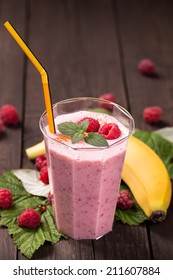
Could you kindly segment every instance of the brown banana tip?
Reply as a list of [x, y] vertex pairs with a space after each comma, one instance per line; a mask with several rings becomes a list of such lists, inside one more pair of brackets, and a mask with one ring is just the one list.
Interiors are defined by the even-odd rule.
[[165, 212], [161, 210], [156, 210], [158, 211], [153, 211], [150, 217], [150, 220], [154, 222], [162, 222], [166, 217], [166, 213]]

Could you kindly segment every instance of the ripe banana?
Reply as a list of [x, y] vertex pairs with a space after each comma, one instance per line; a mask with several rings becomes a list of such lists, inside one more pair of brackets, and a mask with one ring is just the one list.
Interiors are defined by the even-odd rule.
[[148, 218], [155, 222], [164, 220], [169, 205], [171, 200], [172, 190], [171, 181], [168, 173], [166, 168], [164, 164], [160, 158], [153, 150], [140, 140], [133, 136], [129, 138], [125, 160], [122, 175], [122, 179], [128, 186], [131, 190], [137, 202], [144, 212]]
[[26, 149], [25, 151], [29, 159], [34, 160], [37, 156], [41, 154], [45, 154], [45, 147], [44, 140], [42, 141], [37, 144]]

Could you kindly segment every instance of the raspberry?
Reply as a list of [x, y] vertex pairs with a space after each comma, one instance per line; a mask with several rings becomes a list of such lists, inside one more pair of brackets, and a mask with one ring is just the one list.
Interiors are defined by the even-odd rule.
[[0, 208], [5, 209], [11, 208], [13, 200], [11, 191], [9, 189], [3, 188], [4, 189], [0, 189]]
[[152, 106], [150, 107], [146, 107], [143, 112], [143, 117], [146, 122], [151, 124], [156, 123], [158, 123], [160, 121], [163, 114], [163, 111], [161, 107], [157, 106]]
[[18, 217], [18, 224], [20, 227], [24, 227], [33, 228], [33, 229], [38, 227], [40, 225], [41, 219], [39, 212], [32, 208], [27, 208], [29, 209], [25, 209]]
[[4, 126], [2, 120], [0, 118], [0, 134], [3, 132], [4, 128]]
[[146, 75], [151, 76], [155, 74], [156, 68], [155, 64], [149, 59], [144, 59], [140, 61], [138, 65], [138, 69], [141, 73], [142, 74]]
[[113, 123], [107, 123], [103, 125], [102, 125], [99, 130], [98, 132], [106, 138], [104, 139], [111, 140], [118, 138], [121, 134], [121, 132], [117, 124]]
[[96, 121], [94, 118], [88, 117], [86, 117], [82, 119], [77, 123], [80, 123], [85, 120], [87, 119], [89, 122], [86, 132], [97, 132], [99, 129], [100, 125], [97, 119]]
[[2, 106], [1, 110], [0, 111], [0, 117], [2, 120], [4, 124], [4, 125], [8, 126], [13, 125], [17, 125], [19, 121], [19, 116], [17, 111], [15, 107], [11, 105], [7, 105], [9, 104]]
[[[101, 99], [103, 99], [111, 102], [115, 102], [115, 96], [111, 93], [106, 93], [102, 95], [98, 98]], [[111, 110], [112, 109], [112, 105], [110, 104], [104, 103], [100, 103], [100, 106], [106, 109]]]
[[45, 184], [49, 184], [48, 170], [47, 166], [43, 166], [45, 167], [42, 167], [40, 171], [40, 175], [39, 180], [40, 180]]
[[124, 210], [131, 208], [134, 206], [134, 202], [129, 193], [127, 190], [122, 190], [119, 194], [117, 204], [117, 208]]
[[42, 213], [46, 211], [46, 205], [41, 205], [39, 206]]
[[40, 154], [42, 155], [38, 155], [36, 158], [35, 163], [36, 168], [40, 171], [42, 167], [47, 166], [47, 160], [45, 155], [44, 154]]

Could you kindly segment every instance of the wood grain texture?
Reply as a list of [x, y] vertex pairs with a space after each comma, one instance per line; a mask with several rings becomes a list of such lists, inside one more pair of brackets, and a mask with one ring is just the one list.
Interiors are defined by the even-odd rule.
[[[136, 127], [143, 129], [154, 129], [157, 127], [152, 127], [145, 124], [142, 117], [144, 107], [155, 105], [162, 106], [164, 110], [164, 124], [171, 125], [172, 121], [172, 102], [173, 100], [171, 91], [172, 87], [172, 69], [173, 57], [171, 53], [173, 41], [171, 34], [172, 30], [172, 20], [171, 13], [173, 6], [171, 1], [158, 1], [157, 3], [149, 1], [140, 1], [140, 6], [134, 0], [126, 1], [122, 1], [117, 1], [117, 6], [119, 17], [125, 69], [126, 75], [126, 80], [132, 112], [136, 122]], [[149, 58], [156, 64], [157, 70], [157, 75], [151, 78], [141, 75], [138, 70], [137, 67], [139, 61], [145, 58]]]
[[[151, 259], [150, 251], [148, 243], [148, 239], [145, 224], [138, 226], [131, 226], [125, 225], [119, 222], [114, 223], [113, 231], [108, 234], [104, 237], [94, 242], [95, 259], [124, 260], [133, 259], [131, 260], [138, 259]], [[143, 256], [142, 254], [143, 251]]]
[[[5, 128], [4, 134], [0, 136], [0, 175], [6, 171], [17, 168], [21, 168], [21, 154], [23, 111], [23, 73], [24, 57], [14, 41], [5, 29], [3, 25], [6, 20], [10, 21], [11, 23], [15, 23], [16, 28], [18, 28], [24, 37], [25, 31], [25, 1], [20, 0], [14, 1], [4, 1], [0, 1], [0, 54], [1, 52], [0, 59], [0, 93], [0, 107], [5, 104], [10, 104], [14, 105], [17, 109], [19, 113], [20, 119], [20, 126], [13, 128]], [[0, 228], [0, 259], [16, 259], [17, 255], [17, 249], [7, 231], [5, 228]]]
[[[7, 128], [4, 134], [0, 136], [0, 173], [16, 168], [34, 168], [34, 162], [29, 161], [24, 150], [42, 140], [42, 136], [39, 127], [39, 119], [45, 108], [40, 74], [36, 70], [4, 28], [3, 24], [7, 19], [12, 23], [48, 72], [52, 99], [53, 103], [68, 98], [80, 96], [92, 96], [97, 97], [106, 92], [113, 92], [116, 96], [116, 101], [131, 112], [135, 120], [137, 128], [151, 130], [155, 130], [157, 126], [147, 125], [144, 121], [142, 115], [145, 106], [154, 105], [162, 106], [164, 110], [163, 120], [158, 127], [168, 125], [173, 125], [173, 55], [172, 51], [173, 47], [172, 27], [173, 23], [173, 2], [169, 0], [164, 1], [136, 0], [89, 0], [85, 1], [77, 0], [31, 0], [27, 1], [19, 0], [1, 0], [0, 5], [0, 37], [1, 41], [0, 48], [0, 106], [6, 103], [12, 103], [18, 108], [21, 122], [17, 128]], [[159, 224], [145, 223], [139, 226], [128, 226], [115, 221], [113, 231], [98, 240], [91, 240], [77, 241], [70, 239], [62, 240], [53, 246], [47, 243], [34, 254], [33, 259], [74, 259], [95, 259], [99, 260], [108, 259], [120, 260], [137, 259], [173, 259], [173, 227], [172, 223], [173, 207], [172, 201], [166, 220]], [[26, 259], [17, 249], [7, 232], [6, 228], [0, 228], [0, 259]], [[157, 76], [150, 78], [142, 75], [138, 72], [137, 65], [140, 60], [147, 57], [151, 59], [157, 64]]]
[[[173, 63], [173, 55], [172, 51], [173, 47], [173, 40], [172, 33], [173, 19], [172, 15], [173, 7], [173, 2], [169, 1], [159, 1], [156, 3], [149, 1], [140, 1], [140, 5], [137, 5], [137, 1], [131, 0], [129, 1], [117, 1], [117, 6], [119, 14], [120, 26], [124, 57], [124, 62], [126, 74], [126, 82], [128, 87], [128, 91], [132, 115], [134, 116], [137, 128], [143, 129], [152, 130], [165, 126], [171, 126], [173, 123], [173, 95], [172, 91]], [[148, 226], [149, 239], [151, 243], [151, 250], [152, 258], [157, 259], [173, 259], [173, 246], [171, 246], [171, 241], [170, 236], [173, 235], [173, 229], [170, 224], [170, 221], [173, 214], [173, 202], [171, 202], [167, 218], [164, 222], [156, 225], [150, 224]], [[142, 116], [144, 107], [154, 105], [163, 107], [164, 112], [163, 121], [157, 126], [147, 125], [144, 121]], [[137, 69], [138, 62], [144, 58], [148, 58], [154, 61], [157, 68], [157, 76], [149, 78], [140, 74]]]

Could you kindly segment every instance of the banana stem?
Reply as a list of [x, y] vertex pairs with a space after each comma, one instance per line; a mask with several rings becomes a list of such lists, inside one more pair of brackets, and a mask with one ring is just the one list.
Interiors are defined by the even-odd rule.
[[150, 220], [152, 220], [152, 222], [162, 222], [166, 217], [166, 213], [165, 212], [161, 210], [156, 210], [158, 211], [153, 211], [150, 217]]

